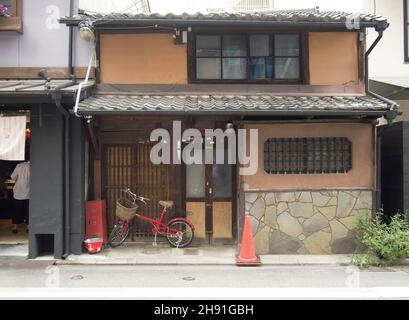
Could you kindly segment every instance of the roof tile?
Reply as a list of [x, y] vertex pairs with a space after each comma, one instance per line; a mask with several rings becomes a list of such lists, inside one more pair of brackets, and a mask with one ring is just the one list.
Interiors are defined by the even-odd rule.
[[128, 112], [164, 112], [162, 113], [183, 112], [201, 113], [212, 112], [262, 112], [269, 111], [273, 113], [276, 111], [329, 111], [351, 111], [356, 113], [370, 111], [386, 112], [389, 107], [386, 103], [376, 98], [368, 96], [286, 96], [264, 95], [193, 95], [185, 94], [171, 96], [169, 95], [123, 95], [97, 94], [79, 103], [79, 113]]

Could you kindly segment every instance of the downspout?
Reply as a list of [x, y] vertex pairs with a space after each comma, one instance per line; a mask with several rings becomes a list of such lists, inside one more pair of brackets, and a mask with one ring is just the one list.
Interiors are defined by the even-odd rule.
[[[73, 26], [70, 26], [69, 29], [69, 42], [68, 61], [68, 75], [70, 75], [74, 74], [73, 59], [73, 51], [74, 33]], [[74, 16], [74, 0], [70, 0], [70, 16]]]
[[[386, 21], [381, 21], [376, 25], [375, 29], [378, 33], [377, 37], [365, 54], [365, 90], [367, 94], [376, 98], [386, 103], [389, 107], [389, 109], [384, 116], [390, 125], [398, 114], [398, 103], [375, 93], [370, 90], [369, 81], [369, 55], [380, 41], [382, 38], [385, 30], [389, 27], [389, 23]], [[377, 128], [375, 131], [375, 156], [374, 154], [375, 166], [374, 170], [375, 178], [375, 198], [374, 205], [377, 211], [381, 206], [381, 134], [383, 130], [382, 128]]]
[[61, 102], [62, 100], [62, 96], [61, 89], [74, 85], [77, 81], [72, 80], [65, 84], [55, 87], [51, 93], [52, 98], [61, 114], [64, 116], [64, 158], [63, 162], [64, 172], [63, 176], [64, 180], [64, 189], [63, 220], [64, 224], [63, 237], [63, 258], [66, 258], [70, 253], [70, 196], [70, 156], [69, 152], [70, 148], [70, 115], [68, 111], [64, 108]]
[[378, 32], [377, 37], [365, 54], [365, 72], [364, 70], [365, 76], [365, 89], [367, 94], [372, 96], [386, 103], [390, 107], [385, 116], [388, 121], [388, 123], [392, 122], [398, 114], [398, 103], [377, 94], [371, 91], [369, 85], [369, 62], [368, 64], [370, 54], [382, 38], [385, 30], [389, 27], [389, 24], [386, 20], [378, 22], [374, 30]]

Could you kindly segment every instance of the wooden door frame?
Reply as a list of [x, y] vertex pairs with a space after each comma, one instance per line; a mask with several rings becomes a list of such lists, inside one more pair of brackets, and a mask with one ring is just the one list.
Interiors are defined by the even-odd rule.
[[[184, 188], [185, 192], [184, 197], [184, 203], [185, 209], [188, 202], [201, 202], [205, 204], [205, 230], [207, 239], [213, 234], [213, 206], [214, 202], [223, 202], [223, 201], [232, 203], [232, 237], [233, 241], [237, 241], [237, 223], [238, 219], [237, 206], [237, 183], [238, 179], [237, 172], [237, 165], [232, 164], [232, 193], [231, 197], [225, 198], [214, 198], [213, 195], [214, 191], [213, 178], [213, 164], [202, 164], [205, 166], [205, 197], [192, 198], [188, 198], [186, 194], [187, 187], [186, 186], [186, 174], [187, 166], [183, 164]], [[209, 188], [212, 188], [212, 196], [209, 195]], [[206, 184], [209, 180], [210, 182], [208, 187]], [[207, 206], [208, 202], [210, 202], [210, 206]]]

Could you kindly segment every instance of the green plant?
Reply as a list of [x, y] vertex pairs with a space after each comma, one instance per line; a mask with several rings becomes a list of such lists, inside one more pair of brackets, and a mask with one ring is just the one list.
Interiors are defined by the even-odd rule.
[[360, 233], [361, 242], [368, 247], [369, 252], [375, 255], [386, 262], [391, 263], [395, 262], [400, 259], [408, 257], [409, 253], [409, 225], [404, 216], [400, 212], [394, 215], [385, 223], [383, 211], [382, 210], [376, 214], [374, 218], [364, 215], [358, 216], [358, 230]]
[[369, 254], [358, 254], [360, 255], [355, 255], [352, 257], [351, 264], [361, 268], [366, 268], [370, 266], [380, 266], [384, 264], [379, 258], [373, 255]]

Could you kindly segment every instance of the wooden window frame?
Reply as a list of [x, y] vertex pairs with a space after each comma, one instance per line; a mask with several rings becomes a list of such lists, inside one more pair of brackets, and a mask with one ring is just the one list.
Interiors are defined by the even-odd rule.
[[[289, 137], [287, 138], [270, 138], [266, 140], [263, 147], [264, 169], [266, 173], [272, 175], [287, 174], [301, 174], [305, 175], [318, 174], [347, 174], [352, 168], [352, 143], [347, 137]], [[275, 149], [271, 149], [273, 145]]]
[[[194, 32], [190, 33], [188, 44], [188, 71], [189, 69], [188, 79], [189, 83], [208, 84], [270, 84], [308, 84], [309, 80], [308, 55], [307, 53], [308, 33], [304, 32], [285, 31], [282, 30], [278, 31], [239, 32]], [[198, 79], [196, 75], [196, 37], [199, 35], [217, 35], [221, 36], [228, 35], [241, 35], [246, 37], [247, 53], [246, 57], [247, 61], [247, 72], [246, 79]], [[299, 36], [299, 55], [292, 58], [299, 58], [299, 69], [300, 73], [298, 79], [250, 79], [250, 68], [249, 59], [251, 58], [250, 53], [250, 43], [249, 39], [251, 35], [268, 35], [272, 36], [277, 35], [290, 35], [295, 34]], [[223, 58], [220, 55], [221, 63]], [[275, 56], [273, 53], [273, 61]], [[281, 58], [281, 55], [276, 57]], [[239, 56], [234, 58], [240, 58]]]
[[13, 31], [20, 32], [20, 34], [23, 30], [22, 17], [22, 0], [11, 0], [12, 4], [12, 15], [9, 17], [0, 17], [0, 32], [3, 31]]
[[404, 61], [408, 63], [409, 63], [409, 22], [408, 18], [409, 12], [409, 0], [403, 0], [403, 4], [404, 24]]

